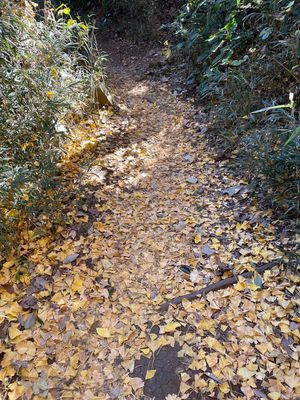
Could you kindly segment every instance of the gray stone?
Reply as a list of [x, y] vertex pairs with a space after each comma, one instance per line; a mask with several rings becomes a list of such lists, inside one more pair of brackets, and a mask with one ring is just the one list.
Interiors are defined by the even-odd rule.
[[242, 185], [235, 185], [237, 186], [233, 186], [222, 190], [221, 193], [223, 194], [227, 194], [231, 197], [235, 196], [236, 194], [240, 192], [243, 187]]
[[210, 247], [207, 243], [206, 245], [202, 247], [201, 251], [203, 255], [210, 256], [216, 252], [212, 249]]
[[188, 177], [186, 181], [191, 184], [196, 184], [198, 183], [198, 179], [194, 176], [189, 176], [191, 177]]
[[192, 155], [188, 154], [186, 154], [183, 156], [183, 160], [187, 162], [191, 162], [193, 159]]
[[73, 253], [75, 254], [72, 254], [66, 257], [63, 261], [64, 264], [71, 263], [75, 261], [79, 256], [79, 254], [77, 253]]

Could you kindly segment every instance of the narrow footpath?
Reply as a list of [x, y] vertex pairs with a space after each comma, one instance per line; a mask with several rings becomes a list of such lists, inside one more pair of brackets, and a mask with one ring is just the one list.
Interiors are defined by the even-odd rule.
[[82, 196], [65, 205], [69, 223], [56, 227], [56, 232], [33, 240], [23, 248], [34, 268], [30, 281], [11, 290], [8, 285], [15, 268], [9, 265], [1, 280], [1, 312], [10, 318], [1, 346], [0, 393], [3, 399], [52, 399], [104, 400], [117, 399], [173, 400], [186, 399], [251, 399], [294, 400], [300, 397], [300, 351], [298, 276], [280, 262], [270, 270], [249, 280], [240, 278], [236, 284], [163, 311], [158, 310], [161, 304], [177, 297], [284, 257], [278, 248], [289, 239], [289, 229], [273, 219], [271, 211], [259, 209], [250, 195], [246, 180], [232, 176], [227, 161], [217, 161], [207, 145], [205, 134], [209, 128], [205, 114], [189, 100], [158, 49], [139, 50], [116, 40], [106, 48], [109, 57], [108, 78], [120, 109], [115, 113], [107, 111], [81, 122], [74, 133], [73, 152], [65, 163], [81, 169], [82, 159], [89, 160], [89, 167], [82, 171]]

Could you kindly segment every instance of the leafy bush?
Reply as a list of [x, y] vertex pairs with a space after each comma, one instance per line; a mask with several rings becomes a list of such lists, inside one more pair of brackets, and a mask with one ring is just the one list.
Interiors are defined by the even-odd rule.
[[[299, 202], [299, 179], [298, 175], [299, 161], [299, 134], [294, 135], [291, 141], [286, 145], [286, 138], [297, 129], [299, 122], [294, 103], [292, 113], [280, 112], [274, 106], [286, 103], [290, 92], [294, 93], [296, 101], [299, 97], [300, 68], [299, 64], [300, 50], [300, 35], [299, 26], [300, 8], [296, 1], [286, 0], [275, 1], [243, 0], [189, 0], [181, 10], [176, 20], [170, 27], [176, 39], [174, 48], [178, 57], [184, 58], [188, 75], [187, 82], [197, 87], [200, 98], [209, 100], [213, 106], [211, 112], [215, 128], [215, 139], [218, 143], [223, 142], [225, 148], [238, 148], [242, 156], [239, 160], [266, 186], [275, 190], [275, 199], [285, 202], [286, 211], [296, 210]], [[272, 107], [259, 116], [249, 113], [263, 106]]]
[[24, 222], [32, 222], [41, 212], [47, 214], [57, 198], [63, 190], [58, 163], [63, 154], [64, 144], [67, 139], [65, 130], [59, 122], [67, 116], [71, 111], [87, 104], [91, 93], [91, 82], [102, 77], [102, 59], [98, 55], [91, 33], [91, 28], [71, 18], [69, 9], [61, 7], [55, 16], [53, 10], [48, 9], [44, 18], [37, 20], [33, 8], [17, 6], [13, 1], [3, 1], [0, 19], [0, 151], [1, 158], [0, 171], [0, 245], [10, 244], [16, 236], [16, 232]]

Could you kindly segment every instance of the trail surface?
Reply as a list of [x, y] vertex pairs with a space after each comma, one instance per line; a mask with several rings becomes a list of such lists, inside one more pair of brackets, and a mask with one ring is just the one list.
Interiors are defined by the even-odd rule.
[[249, 282], [241, 280], [234, 286], [208, 295], [163, 313], [157, 311], [161, 303], [242, 271], [281, 257], [276, 245], [289, 240], [288, 229], [278, 236], [279, 222], [272, 222], [270, 210], [260, 212], [248, 195], [247, 182], [231, 175], [225, 162], [217, 162], [207, 149], [204, 133], [207, 128], [204, 114], [182, 95], [180, 84], [164, 64], [157, 70], [162, 55], [154, 49], [140, 54], [133, 45], [125, 54], [123, 42], [115, 42], [107, 49], [110, 56], [109, 79], [121, 110], [117, 113], [103, 112], [79, 123], [74, 132], [74, 139], [65, 163], [71, 169], [81, 169], [84, 161], [82, 195], [65, 205], [68, 225], [55, 226], [55, 232], [39, 238], [34, 236], [23, 247], [24, 254], [29, 254], [31, 279], [11, 287], [10, 280], [15, 271], [13, 263], [8, 265], [1, 279], [1, 311], [5, 318], [0, 327], [3, 339], [0, 377], [2, 398], [15, 399], [157, 399], [295, 399], [300, 396], [299, 375], [299, 322], [297, 288], [298, 277], [278, 266]]

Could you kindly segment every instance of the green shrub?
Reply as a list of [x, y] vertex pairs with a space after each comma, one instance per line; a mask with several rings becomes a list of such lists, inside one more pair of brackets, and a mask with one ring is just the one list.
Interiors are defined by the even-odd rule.
[[0, 21], [0, 152], [1, 159], [0, 170], [0, 246], [11, 245], [22, 222], [31, 223], [41, 212], [47, 214], [51, 208], [55, 208], [55, 200], [63, 190], [58, 163], [63, 154], [64, 144], [67, 139], [66, 131], [59, 122], [76, 108], [83, 107], [88, 103], [91, 92], [91, 81], [102, 78], [102, 59], [98, 55], [91, 33], [91, 28], [70, 17], [68, 8], [60, 8], [55, 16], [53, 10], [48, 9], [45, 18], [37, 20], [32, 9], [19, 6], [12, 1], [2, 1]]
[[299, 28], [300, 8], [297, 1], [285, 0], [276, 1], [242, 0], [188, 0], [175, 21], [170, 27], [175, 37], [174, 53], [183, 58], [188, 72], [187, 82], [197, 87], [199, 97], [210, 102], [214, 129], [214, 141], [223, 142], [225, 148], [239, 149], [239, 160], [268, 190], [273, 189], [272, 198], [284, 204], [286, 211], [297, 210], [299, 202], [299, 134], [295, 135], [288, 145], [285, 145], [286, 137], [299, 126], [297, 110], [294, 106], [291, 114], [275, 109], [266, 110], [260, 116], [249, 114], [262, 106], [271, 107], [287, 102], [289, 92], [293, 92], [297, 103], [300, 94], [299, 90], [300, 72], [299, 60], [300, 54], [300, 33]]

